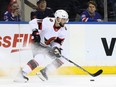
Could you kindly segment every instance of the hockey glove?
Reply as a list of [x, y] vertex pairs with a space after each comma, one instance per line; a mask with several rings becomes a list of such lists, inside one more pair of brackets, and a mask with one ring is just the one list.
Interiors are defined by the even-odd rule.
[[40, 43], [40, 37], [39, 33], [37, 29], [35, 29], [34, 31], [33, 29], [32, 36], [33, 38], [31, 39], [35, 42]]
[[55, 47], [54, 47], [52, 51], [53, 51], [53, 54], [57, 57], [61, 57], [61, 48]]

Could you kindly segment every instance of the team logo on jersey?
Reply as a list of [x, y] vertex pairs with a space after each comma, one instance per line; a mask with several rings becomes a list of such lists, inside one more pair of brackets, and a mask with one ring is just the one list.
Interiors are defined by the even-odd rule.
[[48, 39], [47, 40], [44, 36], [45, 44], [48, 45], [53, 41], [57, 38], [56, 37], [52, 37]]

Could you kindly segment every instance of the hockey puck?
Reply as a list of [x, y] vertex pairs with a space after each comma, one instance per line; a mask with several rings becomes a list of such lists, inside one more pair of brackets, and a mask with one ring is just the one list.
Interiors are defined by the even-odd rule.
[[94, 79], [90, 79], [90, 81], [96, 81]]

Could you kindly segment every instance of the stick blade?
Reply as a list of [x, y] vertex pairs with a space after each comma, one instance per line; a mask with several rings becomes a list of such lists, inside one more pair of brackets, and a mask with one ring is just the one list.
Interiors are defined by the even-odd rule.
[[92, 74], [93, 77], [95, 77], [101, 74], [103, 71], [102, 69], [98, 70], [96, 73]]

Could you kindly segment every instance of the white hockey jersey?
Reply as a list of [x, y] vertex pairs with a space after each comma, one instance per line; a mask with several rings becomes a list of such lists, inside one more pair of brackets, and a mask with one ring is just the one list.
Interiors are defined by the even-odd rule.
[[41, 22], [41, 20], [37, 19], [34, 19], [28, 23], [31, 25], [33, 31], [33, 29], [38, 29], [38, 30], [40, 34], [41, 39], [40, 44], [45, 46], [49, 46], [48, 45], [53, 47], [57, 46], [59, 49], [61, 47], [62, 43], [64, 40], [66, 36], [67, 32], [67, 30], [65, 26], [63, 27], [58, 28], [60, 29], [56, 29], [54, 26], [55, 22], [55, 18], [46, 17], [48, 18], [44, 18], [42, 21], [42, 24], [41, 27], [37, 25]]

